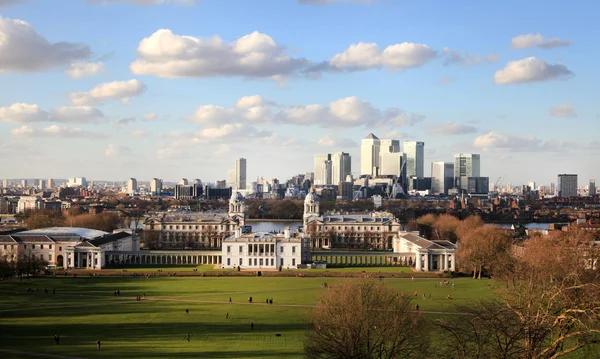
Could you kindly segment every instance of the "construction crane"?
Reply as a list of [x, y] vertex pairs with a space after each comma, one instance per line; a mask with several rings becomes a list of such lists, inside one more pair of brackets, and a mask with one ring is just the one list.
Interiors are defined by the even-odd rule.
[[497, 190], [500, 188], [502, 177], [499, 177], [496, 182], [494, 186], [494, 189]]

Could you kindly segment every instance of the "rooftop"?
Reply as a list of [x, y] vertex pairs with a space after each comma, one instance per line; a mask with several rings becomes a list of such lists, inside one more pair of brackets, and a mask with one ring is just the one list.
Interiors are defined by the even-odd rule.
[[85, 239], [92, 239], [103, 236], [109, 234], [108, 232], [92, 229], [76, 227], [50, 227], [38, 229], [24, 231], [14, 234], [19, 237], [28, 236], [37, 236], [60, 237], [81, 237]]

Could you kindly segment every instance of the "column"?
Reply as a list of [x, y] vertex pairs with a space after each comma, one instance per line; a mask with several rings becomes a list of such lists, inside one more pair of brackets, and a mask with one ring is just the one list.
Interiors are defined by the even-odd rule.
[[449, 270], [448, 269], [448, 254], [445, 252], [443, 255], [443, 265], [442, 269], [445, 271]]
[[424, 271], [429, 271], [429, 254], [430, 253], [426, 252], [424, 258]]
[[451, 271], [455, 271], [455, 254], [454, 252], [451, 256], [450, 261], [451, 259]]
[[421, 271], [422, 269], [421, 257], [421, 253], [417, 251], [416, 256], [416, 262], [415, 266], [417, 271]]

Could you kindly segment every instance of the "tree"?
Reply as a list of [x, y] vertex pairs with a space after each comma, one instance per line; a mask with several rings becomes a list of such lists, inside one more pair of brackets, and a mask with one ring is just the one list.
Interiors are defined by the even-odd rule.
[[433, 230], [433, 238], [439, 240], [446, 240], [456, 244], [456, 229], [460, 226], [461, 222], [459, 219], [451, 215], [444, 214], [439, 216], [438, 216], [432, 226]]
[[335, 286], [321, 296], [317, 305], [307, 317], [309, 325], [304, 346], [306, 357], [310, 359], [323, 358], [383, 358], [387, 359], [404, 358], [426, 358], [429, 340], [425, 324], [419, 312], [413, 312], [409, 298], [399, 298], [397, 293], [380, 282], [370, 280], [344, 281]]
[[462, 269], [473, 268], [473, 278], [480, 279], [483, 271], [493, 273], [494, 269], [499, 269], [511, 259], [507, 252], [510, 250], [511, 240], [503, 231], [492, 226], [486, 226], [482, 227], [477, 227], [475, 230], [468, 232], [460, 239], [457, 252], [456, 251], [457, 262]]
[[45, 209], [41, 209], [39, 210], [31, 210], [26, 212], [24, 222], [28, 229], [34, 229], [51, 227], [64, 226], [64, 218], [61, 213]]
[[141, 241], [143, 244], [143, 248], [146, 249], [152, 250], [161, 249], [162, 247], [161, 243], [160, 242], [160, 238], [161, 234], [159, 230], [144, 230], [142, 233], [141, 237]]

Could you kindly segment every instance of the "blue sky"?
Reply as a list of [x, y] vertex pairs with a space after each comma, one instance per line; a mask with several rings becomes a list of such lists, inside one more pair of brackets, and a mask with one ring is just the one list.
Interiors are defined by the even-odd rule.
[[284, 178], [312, 170], [312, 154], [343, 150], [353, 155], [353, 168], [358, 175], [360, 157], [359, 142], [371, 131], [381, 138], [425, 141], [427, 176], [431, 161], [451, 161], [455, 152], [481, 153], [483, 175], [515, 184], [533, 181], [543, 184], [555, 183], [558, 172], [579, 173], [581, 185], [600, 175], [600, 110], [597, 99], [599, 52], [596, 47], [595, 18], [600, 5], [589, 1], [585, 7], [558, 1], [451, 2], [447, 1], [333, 1], [326, 4], [305, 4], [298, 0], [201, 0], [189, 5], [167, 0], [65, 0], [60, 2], [37, 0], [0, 0], [0, 178], [85, 176], [97, 180], [199, 178], [206, 182], [225, 178], [236, 157], [248, 158], [248, 177]]

